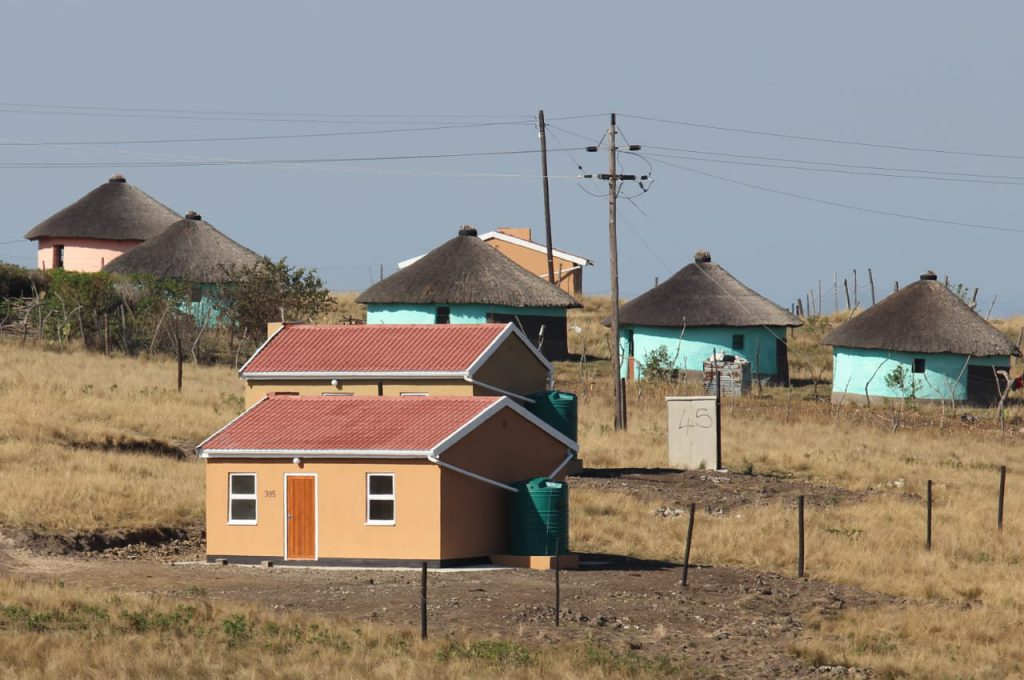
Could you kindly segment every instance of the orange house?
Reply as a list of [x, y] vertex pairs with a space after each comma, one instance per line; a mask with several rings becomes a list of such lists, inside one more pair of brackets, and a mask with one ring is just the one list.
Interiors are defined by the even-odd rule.
[[548, 388], [553, 370], [551, 365], [514, 324], [429, 325], [325, 325], [271, 324], [269, 338], [239, 370], [246, 383], [246, 405], [251, 406], [268, 393], [281, 392], [304, 395], [373, 396], [509, 396], [519, 398]]
[[40, 223], [26, 234], [25, 238], [37, 242], [37, 261], [39, 269], [65, 269], [70, 271], [97, 272], [113, 260], [148, 239], [159, 234], [172, 224], [181, 219], [179, 215], [136, 187], [127, 183], [123, 175], [114, 174], [109, 181]]
[[536, 477], [560, 478], [578, 446], [506, 397], [315, 397], [268, 395], [196, 448], [206, 463], [207, 560], [246, 563], [280, 560], [298, 565], [409, 566], [427, 562], [434, 567], [486, 561], [506, 550], [506, 504], [514, 482]]
[[[544, 279], [548, 277], [546, 245], [532, 240], [532, 229], [526, 228], [501, 227], [495, 230], [481, 234], [479, 238], [528, 271]], [[552, 255], [555, 284], [568, 293], [577, 297], [581, 295], [583, 290], [582, 283], [583, 267], [595, 264], [586, 258], [553, 248]], [[402, 269], [420, 259], [422, 256], [399, 262], [398, 267]]]

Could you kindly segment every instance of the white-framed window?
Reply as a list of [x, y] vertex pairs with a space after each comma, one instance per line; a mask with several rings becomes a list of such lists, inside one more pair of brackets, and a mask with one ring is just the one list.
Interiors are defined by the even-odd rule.
[[373, 525], [395, 525], [395, 475], [391, 473], [369, 473], [367, 477], [367, 516], [366, 523]]
[[426, 392], [400, 392], [400, 396], [425, 397], [430, 395]]
[[346, 396], [350, 397], [355, 395], [353, 392], [324, 392], [320, 395], [326, 397], [342, 396]]
[[228, 523], [239, 525], [255, 525], [257, 521], [257, 486], [255, 473], [229, 473], [229, 494]]

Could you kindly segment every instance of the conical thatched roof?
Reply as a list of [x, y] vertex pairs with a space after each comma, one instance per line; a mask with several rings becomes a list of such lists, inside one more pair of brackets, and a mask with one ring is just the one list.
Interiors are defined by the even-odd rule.
[[798, 326], [803, 323], [794, 315], [744, 285], [719, 265], [711, 262], [710, 254], [700, 250], [695, 256], [695, 262], [686, 266], [664, 282], [622, 306], [619, 315], [619, 325], [630, 325], [677, 328], [688, 327], [709, 327]]
[[113, 260], [103, 268], [106, 272], [147, 274], [162, 278], [172, 278], [198, 283], [221, 283], [229, 281], [222, 267], [229, 266], [250, 266], [263, 259], [260, 255], [234, 241], [203, 220], [199, 214], [191, 211], [183, 218], [159, 234]]
[[506, 306], [519, 308], [528, 307], [568, 308], [581, 306], [573, 297], [556, 286], [528, 271], [478, 238], [476, 230], [470, 227], [463, 227], [456, 238], [451, 239], [410, 265], [368, 288], [356, 300], [361, 303], [442, 304], [477, 304]]
[[934, 273], [928, 272], [918, 281], [894, 293], [835, 329], [822, 339], [822, 345], [919, 353], [948, 353], [978, 357], [1020, 355], [1018, 348], [1007, 338], [987, 322], [962, 300], [938, 281]]
[[44, 220], [25, 235], [26, 239], [33, 240], [46, 237], [69, 238], [90, 238], [110, 240], [144, 241], [158, 234], [182, 217], [133, 185], [128, 184], [122, 175], [116, 173], [108, 182], [94, 189], [77, 201]]

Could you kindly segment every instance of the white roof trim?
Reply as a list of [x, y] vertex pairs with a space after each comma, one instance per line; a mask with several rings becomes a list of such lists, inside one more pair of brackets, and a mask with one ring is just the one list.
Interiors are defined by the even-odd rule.
[[204, 452], [202, 450], [204, 445], [229, 427], [257, 406], [269, 399], [269, 395], [264, 395], [256, 402], [251, 406], [247, 408], [241, 413], [206, 438], [195, 447], [195, 451], [200, 455], [203, 456]]
[[307, 371], [245, 372], [245, 368], [268, 343], [270, 339], [249, 359], [239, 372], [243, 379], [286, 380], [305, 379], [415, 379], [454, 379], [459, 380], [473, 377], [482, 366], [498, 349], [510, 335], [516, 335], [546, 369], [550, 376], [554, 371], [552, 365], [514, 323], [508, 322], [503, 329], [465, 371], [399, 371], [395, 372], [373, 371], [348, 372], [342, 371]]
[[369, 458], [377, 457], [386, 458], [410, 458], [433, 457], [440, 458], [445, 451], [470, 433], [496, 413], [506, 407], [511, 409], [552, 437], [575, 452], [579, 450], [579, 445], [507, 397], [501, 397], [475, 415], [429, 450], [399, 450], [322, 449], [310, 450], [282, 449], [206, 449], [202, 446], [216, 436], [258, 405], [270, 398], [265, 396], [258, 402], [206, 439], [196, 447], [197, 453], [204, 458], [224, 458], [237, 457], [278, 458], [290, 456], [299, 456]]
[[[479, 235], [479, 239], [484, 240], [497, 239], [538, 252], [547, 253], [546, 246], [530, 241], [496, 231], [492, 231]], [[562, 259], [567, 260], [579, 266], [594, 265], [592, 260], [563, 251], [556, 248], [552, 248], [552, 254]], [[426, 255], [424, 254], [398, 262], [397, 267], [401, 269], [413, 264]]]
[[497, 350], [509, 336], [514, 334], [529, 348], [532, 353], [545, 367], [550, 375], [554, 370], [552, 365], [537, 349], [514, 323], [508, 322], [506, 327], [484, 351], [470, 366], [465, 373], [466, 377], [472, 378], [475, 374], [482, 366]]
[[461, 379], [468, 374], [464, 371], [426, 371], [412, 372], [408, 371], [398, 372], [346, 372], [342, 371], [298, 372], [252, 372], [244, 373], [240, 376], [245, 379], [330, 379], [334, 378], [359, 379], [378, 379], [382, 378], [393, 379]]
[[210, 449], [201, 451], [201, 458], [290, 458], [294, 457], [339, 458], [369, 458], [392, 459], [426, 459], [430, 456], [430, 451], [399, 451], [342, 449], [335, 450], [267, 449]]
[[503, 396], [466, 423], [433, 448], [432, 453], [434, 457], [440, 458], [445, 451], [467, 435], [500, 410], [507, 407], [511, 409], [539, 428], [547, 434], [574, 451], [578, 451], [578, 444], [570, 439], [518, 404], [508, 397]]
[[239, 375], [244, 377], [244, 372], [246, 368], [254, 359], [271, 341], [279, 333], [288, 325], [283, 322], [273, 333], [269, 335], [266, 341], [263, 342], [249, 358], [238, 370]]
[[[546, 254], [547, 250], [545, 245], [517, 237], [497, 231], [491, 231], [480, 235], [479, 238], [484, 241], [492, 239], [496, 239], [524, 247], [537, 252], [541, 252]], [[556, 248], [552, 248], [552, 254], [558, 257], [582, 266], [594, 264], [594, 262], [586, 258], [563, 251]]]

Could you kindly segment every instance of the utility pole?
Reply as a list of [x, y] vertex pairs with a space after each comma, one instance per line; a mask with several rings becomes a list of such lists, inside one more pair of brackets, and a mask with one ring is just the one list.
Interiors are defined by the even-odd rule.
[[549, 282], [555, 283], [550, 209], [549, 186], [545, 119], [543, 110], [539, 110], [538, 119], [541, 153], [545, 223], [548, 278]]
[[614, 381], [614, 397], [615, 409], [614, 430], [622, 429], [623, 425], [622, 391], [620, 359], [619, 322], [619, 283], [617, 261], [617, 198], [618, 182], [616, 162], [616, 115], [611, 113], [608, 135], [609, 165], [608, 177], [609, 187], [608, 199], [611, 294], [612, 373]]
[[[611, 327], [612, 349], [611, 355], [615, 410], [614, 429], [626, 429], [624, 390], [624, 380], [621, 380], [621, 369], [619, 335], [619, 287], [617, 257], [617, 234], [616, 229], [618, 188], [621, 181], [647, 181], [649, 175], [619, 174], [617, 167], [617, 154], [620, 149], [616, 144], [617, 127], [616, 114], [612, 113], [610, 117], [610, 125], [607, 133], [609, 158], [609, 173], [596, 175], [597, 180], [608, 180], [609, 255], [611, 286]], [[641, 151], [640, 145], [629, 144], [626, 148], [631, 152]], [[598, 152], [599, 146], [589, 146], [585, 149], [589, 152]], [[583, 175], [583, 178], [590, 178], [594, 175]]]

